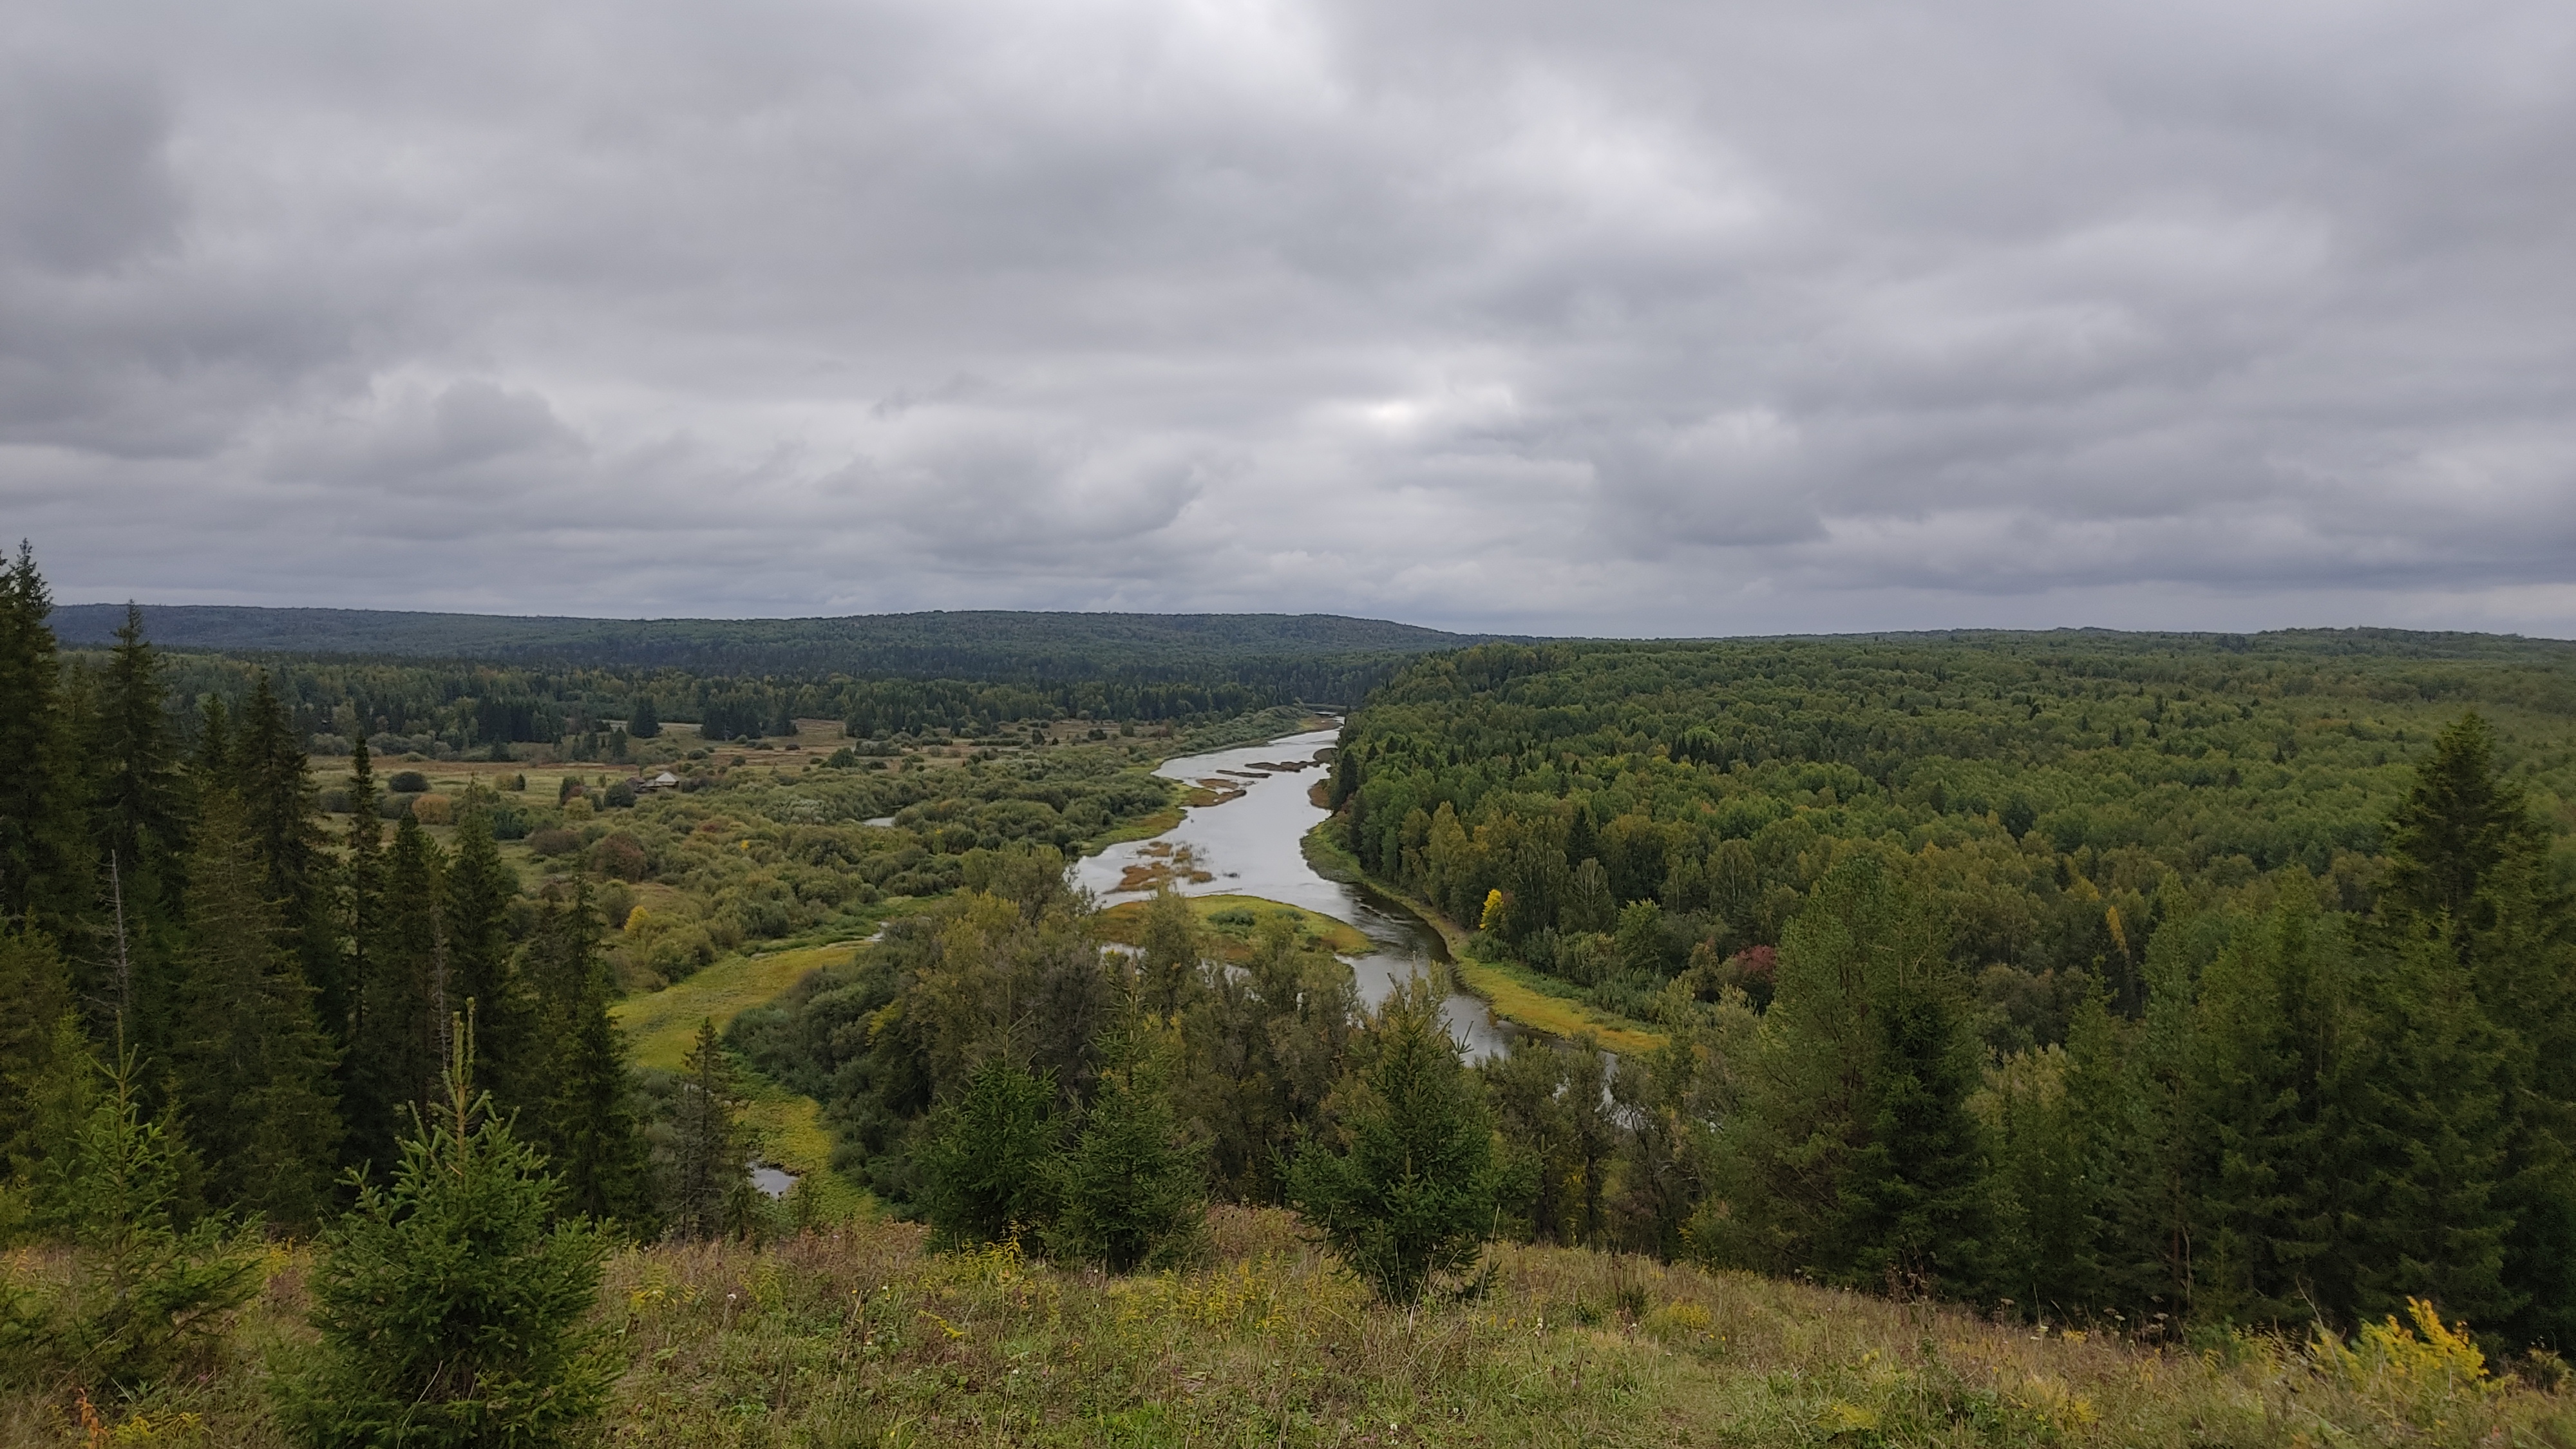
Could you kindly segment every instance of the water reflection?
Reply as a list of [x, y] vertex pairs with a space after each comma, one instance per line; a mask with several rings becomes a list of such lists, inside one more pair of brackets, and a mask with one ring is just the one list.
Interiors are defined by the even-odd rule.
[[[1186, 895], [1243, 894], [1293, 904], [1358, 927], [1376, 949], [1350, 960], [1362, 999], [1374, 1006], [1406, 975], [1447, 955], [1439, 935], [1401, 907], [1318, 875], [1303, 857], [1301, 838], [1328, 813], [1308, 800], [1310, 788], [1325, 777], [1325, 766], [1312, 763], [1336, 739], [1335, 731], [1327, 730], [1165, 762], [1156, 773], [1181, 781], [1224, 780], [1244, 793], [1219, 805], [1187, 809], [1181, 824], [1157, 839], [1162, 846], [1190, 848], [1210, 881], [1175, 883]], [[1141, 892], [1120, 893], [1117, 888], [1128, 867], [1147, 861], [1146, 842], [1128, 842], [1077, 863], [1075, 878], [1107, 904], [1140, 898]], [[1443, 1003], [1444, 1020], [1474, 1060], [1502, 1050], [1507, 1042], [1480, 999], [1453, 993]], [[1300, 762], [1311, 768], [1265, 772], [1253, 767]]]

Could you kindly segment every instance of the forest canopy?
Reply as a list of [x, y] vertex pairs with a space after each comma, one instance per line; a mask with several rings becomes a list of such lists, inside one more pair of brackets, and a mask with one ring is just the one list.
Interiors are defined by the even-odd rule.
[[1660, 1028], [1665, 1047], [1617, 1064], [1605, 1113], [1597, 1049], [1522, 1040], [1486, 1073], [1511, 1168], [1505, 1216], [1554, 1241], [1600, 1242], [1862, 1288], [1939, 1293], [2033, 1316], [2148, 1333], [2368, 1322], [2435, 1302], [2501, 1347], [2564, 1346], [2576, 1332], [2576, 855], [2570, 851], [2576, 650], [2535, 641], [2343, 632], [2212, 640], [2082, 634], [1482, 647], [1421, 661], [1348, 723], [1332, 789], [1340, 829], [1369, 872], [1474, 928], [1470, 955]]
[[2493, 723], [2496, 759], [2552, 833], [2551, 867], [2563, 881], [2576, 871], [2576, 646], [2547, 641], [2359, 630], [2235, 636], [1951, 634], [1702, 643], [1489, 644], [1424, 660], [1389, 682], [1349, 724], [1333, 789], [1361, 863], [1469, 925], [1488, 924], [1503, 950], [1637, 1012], [1663, 979], [1691, 964], [1773, 946], [1807, 890], [1851, 848], [1883, 846], [1909, 856], [1960, 926], [1954, 950], [1963, 968], [2011, 967], [1988, 985], [2006, 1011], [2053, 1040], [2085, 975], [2135, 1010], [2147, 948], [2162, 924], [2287, 869], [2327, 881], [2343, 909], [2367, 905], [2386, 819], [2439, 730], [2474, 708]]

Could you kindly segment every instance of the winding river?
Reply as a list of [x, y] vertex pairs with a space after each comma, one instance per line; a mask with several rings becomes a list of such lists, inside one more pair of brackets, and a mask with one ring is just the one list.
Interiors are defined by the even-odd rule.
[[[1265, 772], [1252, 767], [1314, 760], [1337, 738], [1334, 730], [1323, 730], [1164, 762], [1157, 774], [1184, 782], [1223, 781], [1242, 790], [1240, 797], [1185, 810], [1181, 823], [1155, 840], [1123, 843], [1077, 863], [1076, 878], [1106, 905], [1140, 897], [1117, 889], [1126, 868], [1144, 861], [1148, 844], [1189, 849], [1212, 880], [1175, 883], [1185, 894], [1242, 894], [1294, 905], [1349, 923], [1369, 939], [1374, 950], [1349, 958], [1362, 1000], [1374, 1006], [1405, 976], [1447, 955], [1439, 935], [1407, 911], [1360, 888], [1331, 881], [1316, 873], [1303, 856], [1302, 839], [1328, 813], [1308, 800], [1311, 786], [1323, 777], [1323, 767]], [[1482, 1001], [1455, 992], [1444, 1000], [1444, 1020], [1473, 1060], [1503, 1050], [1507, 1041]]]

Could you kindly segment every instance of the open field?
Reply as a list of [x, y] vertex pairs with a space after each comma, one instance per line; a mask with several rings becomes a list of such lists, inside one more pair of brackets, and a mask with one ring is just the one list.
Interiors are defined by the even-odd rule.
[[641, 1067], [678, 1071], [702, 1021], [712, 1020], [720, 1032], [739, 1012], [768, 1003], [813, 969], [848, 961], [853, 943], [840, 943], [726, 958], [662, 990], [625, 999], [612, 1007], [612, 1016], [628, 1035], [634, 1063]]
[[[1380, 1306], [1304, 1242], [1294, 1217], [1280, 1210], [1217, 1210], [1205, 1262], [1184, 1273], [1119, 1278], [1033, 1263], [1009, 1246], [961, 1256], [925, 1255], [918, 1227], [869, 1219], [758, 1250], [736, 1244], [644, 1247], [610, 1261], [598, 1317], [622, 1374], [599, 1443], [660, 1446], [1201, 1445], [1882, 1446], [2561, 1446], [2576, 1442], [2576, 1404], [2491, 1375], [2463, 1342], [2389, 1333], [2345, 1356], [2265, 1338], [2220, 1335], [2190, 1347], [1991, 1323], [1954, 1310], [1578, 1250], [1497, 1246], [1484, 1295], [1409, 1311]], [[122, 1423], [85, 1438], [69, 1394], [0, 1400], [0, 1438], [12, 1444], [283, 1445], [263, 1403], [269, 1362], [304, 1340], [309, 1248], [276, 1253], [266, 1289], [203, 1372], [109, 1410]]]

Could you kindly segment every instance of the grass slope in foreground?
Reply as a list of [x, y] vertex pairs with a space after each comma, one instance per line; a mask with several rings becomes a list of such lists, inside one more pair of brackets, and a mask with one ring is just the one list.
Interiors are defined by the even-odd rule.
[[[1491, 1288], [1480, 1300], [1407, 1311], [1380, 1306], [1305, 1244], [1293, 1217], [1277, 1210], [1218, 1210], [1207, 1263], [1186, 1273], [1122, 1279], [1031, 1264], [1007, 1247], [964, 1256], [926, 1256], [918, 1227], [875, 1220], [757, 1250], [731, 1244], [645, 1248], [612, 1260], [598, 1312], [623, 1371], [598, 1442], [663, 1446], [1194, 1445], [1963, 1445], [2204, 1446], [2566, 1444], [2576, 1441], [2570, 1400], [2487, 1378], [2465, 1342], [2384, 1331], [2349, 1358], [2264, 1339], [2220, 1338], [2191, 1349], [1999, 1326], [1957, 1311], [1578, 1250], [1495, 1247]], [[132, 1405], [114, 1442], [282, 1446], [262, 1404], [263, 1367], [304, 1350], [308, 1250], [282, 1251], [266, 1289], [210, 1371]], [[74, 1411], [60, 1402], [0, 1398], [0, 1439], [13, 1444], [81, 1444]]]

